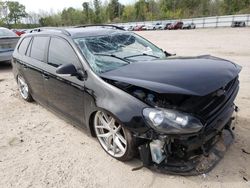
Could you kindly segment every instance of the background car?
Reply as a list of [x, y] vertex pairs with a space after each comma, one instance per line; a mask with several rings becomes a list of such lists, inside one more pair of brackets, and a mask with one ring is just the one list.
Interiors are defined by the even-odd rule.
[[172, 23], [166, 23], [164, 29], [165, 30], [169, 29], [168, 28], [171, 24]]
[[165, 27], [165, 25], [161, 23], [155, 23], [157, 24], [153, 25], [153, 30], [163, 30]]
[[245, 27], [246, 25], [247, 24], [243, 21], [233, 21], [231, 25], [231, 27]]
[[131, 25], [127, 25], [123, 26], [123, 29], [127, 31], [132, 31], [133, 30], [133, 26]]
[[153, 30], [154, 26], [155, 25], [150, 24], [146, 24], [143, 26], [143, 30]]
[[24, 33], [25, 35], [25, 30], [23, 29], [12, 29], [13, 33], [14, 32], [19, 36], [23, 35]]
[[142, 31], [144, 26], [145, 25], [138, 25], [134, 27], [133, 30], [134, 31]]
[[197, 26], [193, 23], [185, 23], [184, 25], [183, 23], [182, 29], [195, 29], [196, 27]]
[[19, 37], [12, 31], [6, 28], [0, 27], [0, 62], [5, 61], [10, 61], [12, 57], [12, 54], [14, 50], [19, 39]]
[[179, 21], [174, 23], [173, 23], [170, 25], [168, 27], [169, 30], [173, 30], [182, 29], [183, 23], [184, 22]]

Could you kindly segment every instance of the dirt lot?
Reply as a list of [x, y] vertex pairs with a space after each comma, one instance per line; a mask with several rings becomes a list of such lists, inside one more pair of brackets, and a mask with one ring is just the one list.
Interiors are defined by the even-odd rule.
[[250, 152], [250, 43], [250, 28], [236, 29], [205, 29], [185, 31], [166, 31], [140, 32], [141, 35], [152, 41], [162, 48], [174, 53], [185, 56], [193, 55], [210, 54], [231, 60], [243, 66], [240, 79], [241, 83], [241, 88], [236, 102], [240, 109], [237, 120], [236, 131], [236, 138], [235, 142], [227, 153], [224, 159], [217, 165], [215, 169], [206, 175], [193, 177], [185, 177], [166, 175], [156, 173], [144, 168], [138, 171], [132, 172], [131, 169], [140, 165], [140, 161], [136, 159], [130, 162], [124, 163], [116, 161], [107, 155], [101, 148], [96, 140], [92, 138], [85, 132], [73, 127], [72, 125], [62, 120], [54, 114], [35, 103], [30, 104], [23, 101], [18, 94], [17, 87], [12, 75], [10, 66], [5, 64], [0, 64], [0, 187], [96, 187], [207, 187], [250, 187], [250, 155], [242, 152], [242, 148], [246, 151]]

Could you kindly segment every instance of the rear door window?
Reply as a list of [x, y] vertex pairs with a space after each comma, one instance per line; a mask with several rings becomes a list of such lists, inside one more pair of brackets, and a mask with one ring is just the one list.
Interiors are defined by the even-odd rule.
[[48, 60], [48, 64], [52, 66], [57, 67], [64, 64], [77, 64], [79, 61], [77, 56], [73, 49], [67, 41], [63, 39], [52, 37], [50, 43], [49, 47]]
[[29, 44], [31, 39], [31, 37], [26, 37], [28, 38], [24, 38], [19, 46], [18, 50], [21, 55], [25, 55]]
[[46, 47], [48, 42], [49, 37], [40, 36], [38, 37], [34, 37], [33, 40], [31, 49], [30, 56], [31, 57], [40, 61], [44, 61], [45, 54], [47, 50], [46, 51]]

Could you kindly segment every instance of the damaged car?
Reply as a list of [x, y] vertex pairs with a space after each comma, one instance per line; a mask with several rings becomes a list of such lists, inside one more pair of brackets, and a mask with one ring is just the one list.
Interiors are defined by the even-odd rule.
[[239, 74], [241, 70], [240, 66], [230, 61], [207, 55], [195, 57], [177, 57], [161, 49], [147, 40], [132, 32], [123, 30], [116, 26], [98, 25], [100, 26], [78, 26], [78, 28], [50, 29], [23, 36], [16, 47], [12, 61], [14, 74], [22, 98], [29, 102], [34, 100], [51, 109], [76, 124], [89, 130], [92, 136], [96, 137], [105, 152], [120, 161], [127, 161], [137, 156], [141, 159], [143, 166], [164, 173], [186, 175], [195, 175], [208, 172], [222, 159], [227, 149], [232, 143], [234, 139], [233, 128], [234, 112], [238, 109], [234, 102], [239, 89]]

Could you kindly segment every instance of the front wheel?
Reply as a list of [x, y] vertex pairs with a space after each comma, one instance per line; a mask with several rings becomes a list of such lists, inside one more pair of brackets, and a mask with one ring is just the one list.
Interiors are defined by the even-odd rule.
[[101, 111], [97, 111], [95, 115], [94, 120], [94, 129], [98, 140], [103, 149], [111, 156], [121, 161], [127, 161], [133, 158], [135, 150], [134, 149], [134, 143], [133, 138], [129, 130], [128, 130], [115, 120], [115, 118], [105, 112]]

